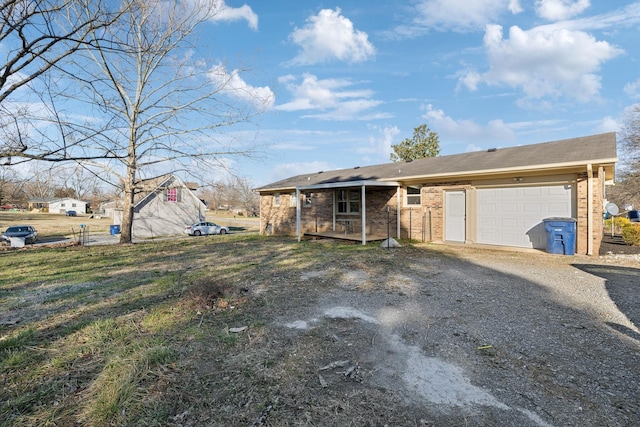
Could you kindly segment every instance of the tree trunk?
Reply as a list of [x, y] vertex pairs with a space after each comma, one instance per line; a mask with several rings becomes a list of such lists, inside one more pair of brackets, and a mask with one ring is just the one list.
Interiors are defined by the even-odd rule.
[[123, 214], [121, 228], [120, 243], [132, 243], [133, 210], [133, 193], [132, 189], [126, 189], [124, 196], [125, 197], [124, 202]]
[[128, 166], [126, 179], [124, 183], [124, 197], [123, 212], [121, 228], [120, 243], [132, 243], [132, 232], [134, 211], [135, 179], [135, 167]]

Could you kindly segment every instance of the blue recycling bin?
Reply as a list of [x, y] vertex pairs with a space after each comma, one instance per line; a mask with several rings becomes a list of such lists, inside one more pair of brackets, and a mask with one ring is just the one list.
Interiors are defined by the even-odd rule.
[[554, 254], [575, 255], [576, 218], [548, 218], [543, 220], [545, 227], [547, 240], [546, 241], [546, 248], [548, 253]]
[[111, 225], [110, 228], [110, 233], [111, 235], [115, 235], [120, 233], [120, 225]]

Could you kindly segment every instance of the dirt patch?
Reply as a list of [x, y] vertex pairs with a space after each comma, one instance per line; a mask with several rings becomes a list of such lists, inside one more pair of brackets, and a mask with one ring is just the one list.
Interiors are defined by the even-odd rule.
[[612, 236], [609, 234], [604, 234], [599, 251], [599, 255], [616, 254], [636, 255], [640, 254], [640, 246], [629, 245], [625, 243], [621, 236], [617, 235]]
[[[277, 276], [281, 285], [261, 292], [270, 321], [254, 337], [249, 327], [250, 342], [229, 357], [212, 357], [206, 371], [194, 366], [199, 375], [220, 371], [220, 380], [207, 376], [211, 383], [196, 394], [202, 397], [205, 390], [220, 390], [214, 396], [188, 399], [189, 415], [182, 418], [183, 425], [356, 425], [448, 425], [455, 426], [518, 425], [522, 426], [589, 425], [627, 426], [640, 423], [638, 400], [640, 349], [635, 307], [622, 311], [609, 294], [613, 274], [624, 267], [588, 257], [569, 257], [539, 253], [516, 253], [441, 247], [435, 249], [409, 247], [395, 251], [349, 252], [335, 258], [315, 260], [305, 271]], [[221, 410], [205, 413], [203, 407], [217, 407]], [[199, 390], [199, 380], [188, 389]], [[200, 346], [196, 351], [214, 354]]]

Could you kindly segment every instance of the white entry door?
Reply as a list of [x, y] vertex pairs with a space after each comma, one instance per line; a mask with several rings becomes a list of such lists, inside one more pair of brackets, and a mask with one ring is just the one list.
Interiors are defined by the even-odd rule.
[[464, 242], [466, 238], [466, 200], [465, 191], [447, 191], [445, 194], [445, 240], [447, 241]]

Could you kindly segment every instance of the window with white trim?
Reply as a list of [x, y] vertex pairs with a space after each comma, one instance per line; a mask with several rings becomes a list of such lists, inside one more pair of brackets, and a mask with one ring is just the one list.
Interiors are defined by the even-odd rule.
[[170, 188], [166, 189], [166, 201], [174, 203], [178, 202], [178, 188]]
[[178, 187], [175, 187], [171, 188], [166, 188], [163, 192], [163, 201], [165, 202], [178, 203], [182, 202], [181, 197], [181, 189]]
[[274, 196], [274, 206], [280, 206], [280, 193], [275, 193]]
[[405, 204], [408, 206], [421, 206], [421, 186], [406, 186], [406, 195]]
[[296, 193], [294, 192], [290, 194], [290, 207], [295, 207], [297, 206], [297, 202]]
[[312, 203], [312, 193], [310, 192], [305, 192], [304, 195], [304, 206], [306, 207], [310, 207]]
[[356, 189], [345, 189], [341, 190], [337, 190], [337, 213], [346, 214], [355, 214], [360, 213], [360, 202], [361, 204], [360, 190]]

